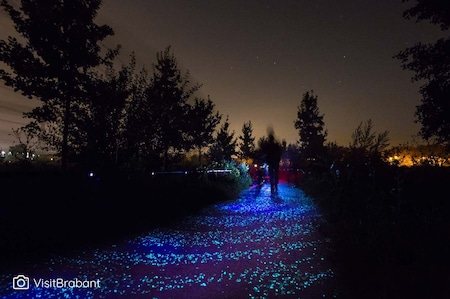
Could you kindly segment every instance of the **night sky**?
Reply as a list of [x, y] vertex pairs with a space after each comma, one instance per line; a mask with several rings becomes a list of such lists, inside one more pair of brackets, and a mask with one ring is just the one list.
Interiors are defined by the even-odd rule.
[[[253, 0], [239, 1], [173, 1], [104, 0], [96, 23], [110, 25], [116, 33], [105, 41], [105, 47], [122, 44], [121, 63], [127, 64], [132, 50], [136, 53], [138, 64], [149, 69], [156, 60], [156, 53], [171, 45], [182, 71], [189, 70], [191, 81], [203, 84], [198, 96], [206, 98], [209, 94], [224, 120], [228, 114], [231, 127], [239, 136], [244, 122], [251, 120], [254, 127], [254, 135], [258, 138], [266, 134], [266, 127], [272, 126], [278, 138], [294, 144], [299, 138], [293, 123], [303, 94], [311, 89], [318, 98], [319, 111], [323, 114], [329, 141], [348, 147], [353, 132], [360, 123], [372, 118], [375, 132], [389, 131], [392, 146], [411, 142], [419, 127], [414, 121], [415, 107], [420, 104], [419, 83], [411, 83], [412, 72], [401, 70], [400, 61], [391, 57], [417, 42], [433, 42], [442, 35], [437, 26], [404, 19], [402, 13], [416, 2], [404, 3], [399, 0], [370, 0], [260, 1]], [[28, 100], [1, 84], [0, 89], [0, 149], [7, 149], [15, 138], [7, 134], [28, 121], [20, 113], [31, 108], [37, 102]], [[10, 23], [4, 12], [0, 12], [0, 38], [4, 39], [11, 31]]]

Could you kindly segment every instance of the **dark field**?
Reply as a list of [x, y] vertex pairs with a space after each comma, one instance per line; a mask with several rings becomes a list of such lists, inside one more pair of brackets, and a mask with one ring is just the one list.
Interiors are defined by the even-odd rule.
[[449, 185], [450, 181], [450, 168], [422, 166], [409, 168], [380, 167], [370, 172], [361, 171], [345, 172], [338, 178], [326, 174], [307, 178], [302, 188], [313, 197], [328, 221], [326, 231], [333, 238], [339, 258], [339, 267], [346, 281], [347, 289], [354, 298], [450, 298], [450, 219], [449, 215], [450, 209]]
[[113, 173], [96, 174], [91, 178], [87, 172], [78, 171], [64, 172], [57, 170], [25, 170], [7, 169], [0, 172], [0, 186], [1, 190], [0, 205], [0, 242], [2, 272], [8, 271], [11, 267], [54, 254], [70, 252], [78, 248], [89, 248], [99, 246], [128, 237], [154, 227], [169, 225], [187, 215], [192, 214], [205, 205], [234, 198], [238, 192], [232, 182], [219, 178], [204, 179], [194, 175], [163, 175], [131, 177]]

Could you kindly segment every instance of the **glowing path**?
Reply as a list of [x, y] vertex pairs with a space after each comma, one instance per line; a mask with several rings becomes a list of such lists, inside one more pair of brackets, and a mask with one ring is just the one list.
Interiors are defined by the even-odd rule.
[[[333, 271], [327, 249], [331, 241], [322, 237], [314, 225], [322, 219], [309, 199], [303, 196], [302, 191], [281, 183], [278, 198], [271, 197], [269, 188], [266, 184], [261, 188], [251, 188], [243, 192], [238, 200], [231, 203], [219, 204], [204, 209], [201, 214], [189, 217], [171, 228], [153, 230], [127, 242], [89, 252], [83, 252], [73, 257], [53, 258], [26, 273], [30, 280], [30, 290], [14, 290], [11, 282], [14, 275], [0, 276], [0, 294], [5, 298], [271, 298], [334, 298], [338, 295]], [[69, 280], [90, 281], [99, 280], [100, 288], [46, 287], [36, 287], [33, 278]]]

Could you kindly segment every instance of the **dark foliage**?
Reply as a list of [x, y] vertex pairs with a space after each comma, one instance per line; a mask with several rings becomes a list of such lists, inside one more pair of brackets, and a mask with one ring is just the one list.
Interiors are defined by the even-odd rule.
[[[63, 168], [66, 164], [67, 158], [75, 149], [79, 132], [83, 133], [77, 125], [77, 120], [83, 119], [85, 107], [90, 105], [92, 99], [87, 91], [91, 80], [91, 70], [99, 66], [110, 64], [114, 56], [118, 54], [118, 49], [103, 51], [98, 44], [107, 37], [113, 34], [113, 30], [107, 25], [98, 25], [94, 23], [101, 1], [43, 1], [24, 0], [20, 1], [20, 7], [16, 8], [7, 1], [3, 0], [0, 4], [3, 9], [10, 17], [20, 38], [12, 37], [0, 41], [0, 61], [4, 62], [8, 68], [0, 69], [0, 77], [6, 84], [28, 97], [35, 97], [43, 103], [25, 115], [33, 119], [29, 132], [36, 134], [50, 146], [61, 152]], [[47, 123], [46, 130], [37, 124]]]
[[238, 137], [239, 139], [239, 144], [238, 142], [239, 149], [239, 153], [238, 151], [239, 158], [244, 159], [249, 159], [249, 158], [253, 159], [255, 154], [255, 138], [253, 135], [253, 127], [251, 121], [247, 121], [249, 122], [244, 123], [242, 127], [242, 134]]
[[189, 139], [190, 133], [189, 114], [191, 111], [188, 101], [193, 94], [200, 88], [199, 84], [191, 85], [188, 71], [184, 75], [178, 67], [177, 61], [169, 46], [165, 50], [157, 53], [157, 61], [153, 66], [153, 75], [150, 82], [150, 85], [146, 92], [146, 96], [148, 99], [149, 109], [152, 116], [155, 131], [152, 133], [157, 137], [157, 141], [154, 146], [155, 150], [162, 154], [163, 162], [163, 168], [167, 169], [169, 161], [169, 153], [176, 155], [184, 151], [190, 149]]
[[[434, 139], [438, 142], [449, 145], [450, 141], [450, 41], [448, 37], [439, 39], [436, 43], [432, 44], [417, 43], [413, 46], [400, 52], [394, 57], [401, 61], [403, 69], [412, 71], [416, 74], [412, 77], [413, 81], [426, 82], [421, 86], [419, 91], [422, 97], [422, 103], [417, 108], [416, 112], [417, 122], [421, 124], [420, 135], [427, 140]], [[450, 24], [450, 4], [446, 1], [417, 0], [415, 6], [403, 12], [406, 19], [415, 18], [417, 22], [427, 20], [433, 24], [439, 25], [443, 31], [448, 31]]]
[[214, 138], [213, 134], [217, 126], [220, 122], [222, 116], [217, 112], [214, 113], [214, 109], [215, 105], [209, 97], [207, 100], [203, 99], [195, 99], [195, 103], [193, 104], [189, 113], [189, 121], [190, 139], [194, 147], [196, 147], [198, 151], [199, 163], [201, 166], [202, 162], [201, 158], [202, 156], [202, 150], [207, 147], [208, 147], [214, 142]]
[[[408, 19], [416, 18], [416, 22], [427, 20], [431, 23], [440, 26], [443, 31], [449, 29], [450, 23], [450, 4], [448, 1], [434, 0], [413, 0], [416, 4], [414, 7], [410, 8], [403, 13], [403, 16]], [[410, 2], [411, 0], [403, 0], [403, 2]]]
[[450, 179], [450, 168], [430, 167], [401, 168], [381, 163], [367, 163], [353, 164], [348, 160], [344, 160], [326, 172], [310, 172], [302, 182], [302, 188], [315, 199], [328, 221], [327, 225], [323, 227], [325, 233], [330, 235], [335, 242], [337, 253], [338, 274], [345, 286], [345, 298], [437, 298], [450, 292], [449, 286], [450, 278], [448, 271], [450, 260], [447, 253], [450, 248], [450, 222], [447, 215], [450, 208], [450, 202], [445, 198], [446, 184]]
[[212, 162], [230, 161], [232, 160], [232, 156], [236, 154], [236, 148], [237, 140], [235, 137], [235, 131], [230, 131], [229, 126], [230, 125], [228, 115], [227, 117], [219, 129], [212, 145], [209, 152], [210, 158]]
[[297, 112], [297, 118], [294, 122], [295, 127], [299, 132], [299, 142], [303, 156], [307, 158], [316, 158], [322, 155], [326, 139], [327, 133], [324, 129], [324, 123], [323, 119], [324, 115], [321, 115], [318, 106], [318, 98], [311, 91], [304, 94]]
[[79, 250], [87, 250], [110, 244], [118, 244], [121, 240], [131, 238], [152, 228], [170, 225], [210, 204], [234, 199], [241, 189], [248, 186], [248, 179], [244, 170], [234, 166], [232, 175], [205, 175], [201, 173], [193, 173], [185, 175], [165, 174], [130, 176], [115, 172], [94, 173], [90, 176], [82, 170], [63, 171], [59, 168], [22, 168], [17, 165], [0, 168], [0, 187], [2, 191], [0, 213], [0, 261], [2, 273], [6, 273], [29, 263], [36, 263], [39, 259], [61, 254], [69, 255]]

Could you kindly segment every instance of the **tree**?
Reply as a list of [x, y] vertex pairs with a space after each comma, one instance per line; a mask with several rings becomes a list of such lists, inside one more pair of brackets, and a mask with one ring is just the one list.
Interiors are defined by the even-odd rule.
[[300, 106], [298, 107], [297, 118], [294, 122], [295, 127], [299, 132], [300, 141], [299, 142], [301, 151], [306, 158], [315, 158], [323, 152], [324, 148], [324, 143], [326, 140], [327, 133], [324, 129], [324, 124], [323, 117], [325, 116], [320, 114], [317, 104], [317, 96], [313, 96], [313, 91], [304, 93]]
[[24, 162], [28, 160], [29, 153], [26, 145], [22, 143], [20, 143], [15, 145], [14, 145], [9, 148], [9, 151], [14, 158], [21, 162]]
[[131, 84], [131, 91], [129, 96], [125, 105], [125, 109], [123, 125], [124, 132], [123, 133], [124, 147], [128, 168], [146, 170], [147, 166], [156, 167], [153, 162], [156, 157], [156, 146], [157, 142], [156, 133], [156, 123], [155, 116], [152, 110], [152, 106], [147, 93], [150, 87], [150, 80], [147, 68], [143, 67], [138, 74], [135, 74]]
[[300, 160], [300, 150], [297, 144], [287, 144], [285, 152], [285, 156], [287, 164], [285, 166], [295, 170], [301, 167]]
[[[394, 56], [401, 61], [403, 70], [412, 70], [415, 74], [412, 78], [412, 81], [426, 81], [419, 89], [422, 98], [421, 105], [417, 106], [415, 114], [416, 118], [415, 122], [421, 124], [419, 135], [426, 140], [435, 139], [437, 142], [449, 145], [450, 141], [450, 38], [442, 38], [433, 44], [426, 44], [419, 42]], [[403, 16], [407, 19], [416, 18], [417, 22], [425, 20], [429, 20], [432, 24], [439, 25], [442, 31], [447, 31], [450, 26], [450, 3], [446, 1], [416, 0], [416, 5], [404, 12]], [[404, 3], [409, 0], [403, 0]]]
[[105, 74], [92, 74], [90, 83], [87, 90], [91, 98], [91, 103], [86, 108], [83, 115], [75, 120], [79, 132], [85, 133], [76, 144], [80, 144], [80, 151], [84, 162], [88, 162], [91, 167], [95, 166], [100, 167], [109, 167], [118, 164], [118, 160], [119, 152], [124, 143], [124, 129], [125, 109], [127, 101], [132, 91], [132, 79], [136, 62], [133, 55], [129, 66], [122, 66], [119, 71], [115, 70], [112, 66], [107, 66]]
[[[450, 29], [450, 3], [447, 1], [423, 0], [413, 0], [417, 2], [415, 6], [407, 10], [403, 14], [404, 18], [410, 19], [415, 17], [417, 22], [425, 20], [430, 20], [430, 24], [439, 25], [443, 31]], [[404, 0], [401, 2], [407, 2], [412, 0]]]
[[236, 147], [237, 141], [235, 137], [234, 138], [235, 133], [234, 131], [230, 132], [229, 129], [229, 120], [228, 115], [226, 119], [222, 125], [217, 133], [216, 137], [213, 144], [210, 149], [210, 157], [212, 161], [216, 162], [227, 161], [231, 161], [233, 155], [236, 154]]
[[191, 108], [189, 115], [189, 126], [192, 143], [198, 150], [199, 160], [199, 164], [201, 164], [201, 157], [203, 148], [208, 146], [213, 143], [214, 139], [213, 134], [217, 126], [221, 120], [221, 116], [218, 112], [214, 113], [214, 109], [215, 105], [209, 97], [207, 100], [201, 99], [196, 99], [194, 104]]
[[27, 153], [34, 153], [39, 147], [39, 140], [36, 139], [31, 137], [31, 134], [27, 134], [27, 133], [24, 128], [18, 128], [16, 129], [12, 129], [12, 134], [17, 140], [19, 145], [23, 148], [22, 152]]
[[242, 133], [243, 134], [238, 137], [240, 141], [239, 144], [239, 154], [240, 158], [245, 159], [254, 158], [255, 148], [255, 137], [253, 137], [253, 127], [251, 121], [250, 121], [243, 123], [242, 129]]
[[152, 112], [155, 129], [156, 144], [155, 148], [159, 150], [163, 158], [163, 168], [167, 168], [170, 152], [176, 154], [189, 149], [189, 117], [190, 107], [187, 100], [202, 86], [198, 84], [191, 85], [189, 79], [189, 72], [182, 74], [170, 46], [163, 51], [157, 53], [157, 63], [153, 65], [153, 75], [147, 93], [149, 107]]
[[389, 132], [385, 131], [377, 134], [373, 129], [373, 123], [371, 119], [364, 123], [361, 122], [357, 127], [352, 135], [352, 140], [349, 147], [351, 154], [353, 158], [357, 164], [363, 164], [367, 162], [375, 161], [380, 160], [382, 151], [388, 147], [389, 143], [389, 137], [388, 139]]
[[[7, 0], [2, 0], [0, 4], [12, 20], [20, 39], [9, 36], [7, 40], [0, 40], [0, 61], [4, 62], [9, 68], [0, 70], [0, 77], [5, 83], [29, 98], [35, 97], [43, 103], [24, 116], [34, 119], [31, 125], [33, 132], [38, 133], [51, 146], [57, 149], [61, 154], [62, 167], [65, 168], [68, 155], [74, 143], [73, 135], [78, 129], [74, 122], [77, 117], [77, 110], [82, 109], [89, 104], [89, 97], [85, 87], [91, 79], [89, 71], [96, 67], [110, 63], [118, 52], [118, 48], [102, 53], [98, 43], [114, 33], [112, 29], [106, 25], [99, 26], [93, 22], [102, 1], [51, 0], [47, 1], [22, 0], [19, 9], [14, 8]], [[42, 132], [42, 124], [46, 124], [50, 131]]]
[[38, 146], [38, 141], [34, 138], [30, 140], [30, 135], [25, 132], [23, 128], [18, 128], [16, 129], [12, 129], [12, 133], [16, 138], [18, 142], [17, 144], [10, 147], [9, 150], [14, 158], [16, 160], [22, 163], [25, 162], [29, 162], [33, 157]]

